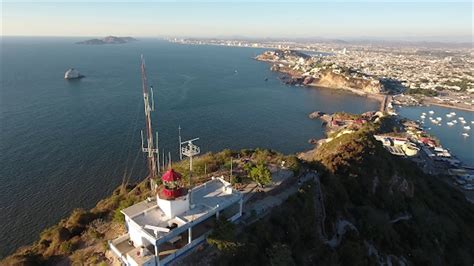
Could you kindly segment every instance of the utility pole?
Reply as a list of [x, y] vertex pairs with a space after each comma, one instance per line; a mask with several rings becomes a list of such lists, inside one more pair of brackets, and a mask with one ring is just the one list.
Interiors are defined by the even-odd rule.
[[148, 177], [146, 177], [150, 179], [150, 185], [152, 190], [154, 190], [154, 180], [158, 177], [157, 166], [157, 161], [156, 154], [159, 152], [157, 148], [154, 147], [153, 133], [151, 119], [151, 112], [154, 111], [154, 106], [153, 87], [150, 87], [151, 94], [149, 94], [148, 89], [147, 79], [144, 59], [142, 54], [141, 59], [141, 75], [143, 95], [144, 105], [144, 109], [146, 121], [146, 146], [144, 146], [143, 133], [141, 134], [142, 138], [142, 151], [147, 153], [148, 169], [149, 170]]
[[168, 168], [171, 169], [172, 167], [172, 163], [171, 152], [168, 152], [168, 157], [169, 159], [168, 164]]
[[162, 168], [164, 172], [165, 170], [165, 151], [166, 150], [162, 149]]
[[158, 134], [158, 130], [156, 133], [156, 149], [157, 153], [156, 151], [157, 157], [157, 171], [158, 173], [162, 172], [160, 170], [160, 158], [159, 149]]
[[180, 124], [178, 128], [179, 134], [179, 145], [180, 147], [179, 152], [180, 160], [182, 160], [182, 156], [181, 143], [182, 142], [181, 137], [181, 129]]
[[229, 181], [231, 184], [232, 179], [233, 167], [233, 162], [232, 157], [231, 155], [230, 162], [230, 176]]

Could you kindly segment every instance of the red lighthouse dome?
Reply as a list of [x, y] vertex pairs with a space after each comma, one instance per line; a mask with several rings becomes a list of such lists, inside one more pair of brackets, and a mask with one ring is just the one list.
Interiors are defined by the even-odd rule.
[[175, 182], [181, 180], [182, 178], [181, 174], [180, 174], [176, 172], [172, 169], [170, 169], [164, 173], [162, 177], [162, 181], [165, 182]]
[[181, 183], [182, 175], [172, 169], [167, 170], [162, 176], [162, 179], [163, 185], [158, 188], [158, 196], [162, 199], [172, 200], [182, 196], [186, 195], [187, 191], [185, 188], [183, 188]]

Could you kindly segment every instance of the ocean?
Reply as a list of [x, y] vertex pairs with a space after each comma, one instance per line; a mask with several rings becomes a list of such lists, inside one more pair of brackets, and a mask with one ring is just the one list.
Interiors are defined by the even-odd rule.
[[[140, 130], [144, 128], [143, 102], [140, 79], [140, 54], [145, 56], [149, 84], [154, 86], [156, 112], [152, 113], [154, 129], [159, 131], [160, 147], [173, 153], [173, 159], [177, 161], [178, 141], [178, 126], [181, 126], [183, 139], [198, 137], [202, 152], [259, 147], [271, 148], [284, 153], [293, 153], [310, 149], [307, 139], [323, 137], [324, 132], [320, 122], [308, 119], [308, 113], [315, 111], [333, 112], [337, 111], [360, 112], [378, 109], [376, 101], [335, 90], [294, 87], [282, 84], [268, 64], [252, 59], [263, 49], [179, 45], [156, 39], [143, 39], [128, 44], [92, 46], [74, 43], [88, 38], [49, 38], [3, 37], [1, 41], [0, 136], [0, 212], [3, 217], [0, 221], [0, 257], [6, 256], [20, 246], [32, 243], [43, 229], [56, 223], [76, 208], [91, 208], [120, 184], [124, 176], [130, 175], [132, 181], [145, 177], [145, 159], [140, 149]], [[64, 71], [73, 66], [87, 77], [74, 81], [64, 80]]]

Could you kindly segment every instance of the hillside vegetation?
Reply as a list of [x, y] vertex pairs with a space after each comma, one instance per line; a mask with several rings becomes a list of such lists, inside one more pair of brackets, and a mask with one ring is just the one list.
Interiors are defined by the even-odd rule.
[[[308, 163], [310, 167], [318, 170], [321, 175], [321, 186], [326, 212], [324, 223], [327, 237], [316, 232], [314, 225], [322, 221], [314, 213], [314, 187], [317, 183], [309, 183], [304, 186], [280, 208], [273, 211], [268, 218], [252, 226], [240, 235], [235, 237], [235, 248], [223, 251], [222, 255], [216, 260], [216, 265], [371, 265], [391, 263], [396, 264], [433, 265], [471, 265], [474, 259], [474, 207], [466, 201], [462, 194], [446, 185], [436, 177], [423, 174], [416, 166], [407, 160], [393, 156], [387, 151], [372, 136], [375, 132], [380, 133], [386, 128], [392, 128], [394, 121], [385, 118], [381, 123], [370, 124], [351, 134], [342, 135], [323, 145], [314, 152], [313, 157]], [[337, 225], [350, 224], [345, 231], [337, 230]]]
[[[150, 190], [149, 180], [145, 179], [137, 184], [125, 183], [117, 187], [110, 196], [98, 202], [96, 206], [90, 210], [78, 209], [72, 211], [71, 215], [50, 228], [44, 230], [33, 244], [19, 249], [6, 258], [0, 261], [0, 265], [107, 265], [111, 263], [108, 257], [108, 241], [117, 237], [126, 232], [124, 224], [124, 217], [121, 210], [154, 195]], [[299, 168], [299, 162], [295, 156], [286, 156], [274, 151], [262, 149], [250, 150], [245, 149], [238, 152], [227, 150], [216, 153], [207, 153], [194, 158], [193, 177], [191, 181], [193, 185], [199, 184], [209, 180], [211, 176], [223, 176], [229, 181], [231, 158], [233, 158], [233, 173], [231, 182], [236, 185], [251, 182], [253, 178], [261, 180], [261, 176], [266, 177], [268, 164], [278, 164], [282, 161], [286, 161], [286, 166], [296, 172]], [[173, 168], [182, 174], [184, 184], [189, 184], [189, 160], [173, 163]]]

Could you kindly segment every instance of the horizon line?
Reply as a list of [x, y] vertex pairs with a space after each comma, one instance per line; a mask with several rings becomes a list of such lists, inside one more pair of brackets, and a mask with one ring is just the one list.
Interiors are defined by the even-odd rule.
[[[108, 36], [123, 37], [145, 38], [149, 39], [153, 38], [158, 39], [179, 38], [188, 39], [194, 38], [195, 39], [210, 39], [233, 40], [264, 40], [266, 39], [274, 41], [294, 40], [321, 41], [339, 41], [356, 42], [365, 41], [388, 42], [422, 43], [435, 43], [458, 44], [474, 44], [474, 41], [471, 36], [464, 35], [456, 36], [424, 36], [420, 37], [414, 36], [401, 36], [397, 37], [383, 36], [360, 36], [332, 37], [312, 36], [304, 37], [300, 36], [296, 37], [280, 36], [271, 37], [269, 36], [261, 37], [238, 35], [230, 35], [226, 36], [222, 35], [206, 36], [171, 35], [119, 35], [115, 34], [97, 35], [0, 35], [0, 38], [20, 37], [41, 38], [103, 38]], [[457, 38], [471, 38], [471, 40], [445, 40], [452, 37]]]

